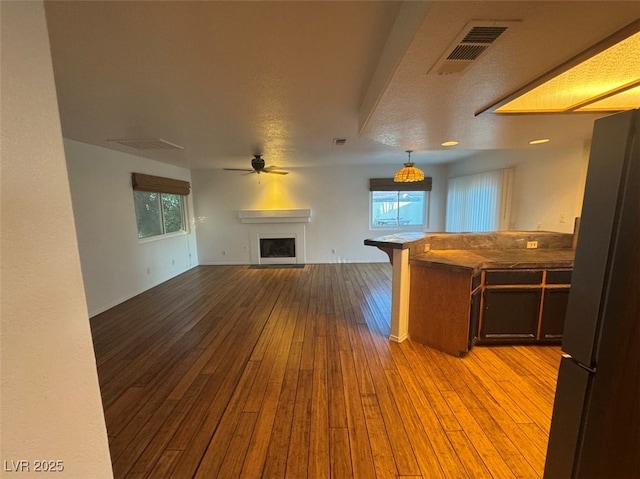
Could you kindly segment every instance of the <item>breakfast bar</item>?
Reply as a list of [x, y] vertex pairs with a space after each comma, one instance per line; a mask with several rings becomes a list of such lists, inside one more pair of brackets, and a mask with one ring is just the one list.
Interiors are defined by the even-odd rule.
[[540, 344], [561, 342], [565, 309], [570, 286], [574, 255], [574, 234], [522, 231], [518, 232], [467, 233], [402, 233], [365, 240], [365, 245], [375, 246], [387, 253], [392, 264], [392, 310], [390, 339], [400, 342], [409, 337], [413, 340], [458, 357], [467, 352], [476, 344], [523, 343]]

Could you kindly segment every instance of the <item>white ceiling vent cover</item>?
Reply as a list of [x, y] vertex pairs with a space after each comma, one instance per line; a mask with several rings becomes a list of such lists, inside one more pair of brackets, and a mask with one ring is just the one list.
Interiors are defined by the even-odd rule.
[[184, 149], [183, 147], [162, 139], [149, 138], [143, 139], [108, 139], [107, 142], [117, 143], [128, 147], [140, 150], [176, 149]]
[[472, 21], [466, 24], [463, 29], [444, 53], [429, 71], [428, 74], [448, 75], [446, 74], [461, 73], [470, 65], [496, 41], [515, 21], [511, 20], [509, 21]]

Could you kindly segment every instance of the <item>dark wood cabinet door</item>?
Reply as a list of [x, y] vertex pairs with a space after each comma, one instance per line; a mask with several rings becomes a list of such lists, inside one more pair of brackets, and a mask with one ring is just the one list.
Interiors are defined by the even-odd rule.
[[560, 341], [562, 338], [567, 307], [569, 295], [569, 288], [562, 288], [560, 289], [549, 289], [545, 290], [544, 296], [541, 328], [540, 337], [541, 340], [553, 340]]
[[485, 290], [483, 317], [482, 322], [481, 339], [488, 342], [511, 341], [534, 341], [537, 334], [542, 289], [532, 288], [523, 289], [513, 288], [508, 289], [489, 289]]
[[471, 348], [478, 339], [479, 331], [479, 327], [481, 307], [481, 298], [482, 290], [478, 288], [471, 296], [470, 320], [469, 335], [469, 348]]

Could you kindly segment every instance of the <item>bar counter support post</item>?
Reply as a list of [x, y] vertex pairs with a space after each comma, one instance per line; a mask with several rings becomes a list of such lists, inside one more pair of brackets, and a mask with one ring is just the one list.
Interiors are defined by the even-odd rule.
[[393, 249], [392, 272], [392, 290], [391, 313], [391, 329], [389, 339], [399, 343], [408, 338], [408, 321], [410, 278], [409, 249]]

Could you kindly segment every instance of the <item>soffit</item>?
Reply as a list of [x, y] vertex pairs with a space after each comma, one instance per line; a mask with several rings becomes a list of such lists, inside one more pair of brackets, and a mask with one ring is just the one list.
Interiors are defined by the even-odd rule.
[[[72, 139], [191, 168], [247, 167], [254, 152], [263, 154], [268, 164], [289, 167], [403, 163], [406, 149], [413, 149], [416, 163], [441, 163], [469, 156], [477, 149], [521, 148], [530, 139], [562, 131], [553, 144], [560, 147], [589, 140], [596, 114], [502, 117], [491, 115], [475, 117], [474, 113], [639, 17], [638, 2], [564, 1], [429, 2], [409, 47], [384, 55], [400, 30], [395, 16], [403, 10], [403, 2], [297, 2], [117, 2], [56, 0], [45, 2], [63, 134]], [[468, 21], [483, 20], [521, 20], [463, 73], [446, 76], [428, 75], [431, 67]], [[183, 146], [183, 150], [130, 150], [107, 139], [158, 138]], [[366, 97], [373, 93], [367, 125], [358, 118]], [[376, 92], [370, 88], [385, 57], [388, 65]], [[458, 147], [444, 151], [440, 143], [453, 138], [461, 142]], [[331, 140], [336, 137], [348, 139], [344, 146], [336, 147]]]
[[[501, 149], [522, 148], [532, 138], [554, 136], [556, 146], [581, 143], [590, 138], [594, 120], [603, 114], [527, 115], [506, 117], [490, 114], [475, 116], [477, 112], [628, 24], [640, 16], [640, 5], [636, 2], [535, 2], [452, 2], [434, 2], [363, 131], [364, 135], [391, 146], [400, 146], [416, 150], [437, 150], [442, 142], [451, 139], [460, 140], [460, 148], [479, 149]], [[509, 28], [484, 54], [462, 73], [441, 76], [428, 72], [458, 33], [471, 20], [517, 21], [509, 24]]]

